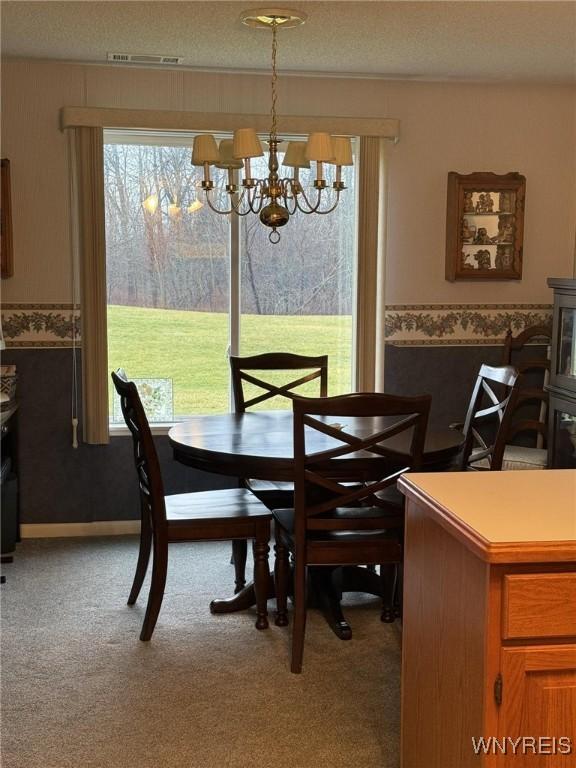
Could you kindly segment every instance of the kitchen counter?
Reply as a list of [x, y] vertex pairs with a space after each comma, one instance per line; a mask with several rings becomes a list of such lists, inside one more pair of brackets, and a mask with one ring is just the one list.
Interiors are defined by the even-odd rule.
[[[398, 484], [407, 499], [404, 568], [402, 695], [402, 768], [487, 768], [520, 765], [524, 768], [557, 768], [576, 766], [576, 470], [538, 470], [517, 472], [472, 472], [405, 475]], [[480, 737], [500, 739], [504, 752], [494, 745], [477, 754], [474, 747]], [[524, 737], [538, 739], [535, 753]], [[570, 753], [558, 752], [569, 743]]]
[[531, 471], [490, 472], [418, 473], [404, 475], [398, 485], [405, 495], [417, 501], [425, 499], [429, 515], [455, 534], [468, 546], [487, 562], [530, 562], [536, 559], [543, 561], [576, 561], [576, 470], [535, 470]]

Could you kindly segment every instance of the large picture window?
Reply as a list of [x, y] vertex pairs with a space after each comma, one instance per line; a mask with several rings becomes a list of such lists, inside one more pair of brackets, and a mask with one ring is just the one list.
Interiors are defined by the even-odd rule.
[[[327, 216], [295, 214], [286, 226], [278, 245], [268, 242], [268, 231], [253, 214], [240, 219], [216, 214], [204, 203], [199, 184], [202, 171], [189, 164], [193, 134], [159, 133], [113, 130], [104, 133], [104, 177], [106, 216], [106, 241], [109, 368], [123, 367], [131, 378], [141, 379], [150, 421], [170, 422], [195, 413], [222, 412], [230, 408], [230, 385], [228, 353], [246, 355], [270, 351], [285, 351], [312, 355], [329, 354], [329, 394], [351, 391], [356, 217], [354, 167], [345, 168], [346, 190], [337, 209]], [[122, 422], [110, 389], [110, 422]], [[266, 158], [262, 158], [255, 175], [265, 175]], [[213, 169], [213, 179], [225, 183], [224, 172]]]

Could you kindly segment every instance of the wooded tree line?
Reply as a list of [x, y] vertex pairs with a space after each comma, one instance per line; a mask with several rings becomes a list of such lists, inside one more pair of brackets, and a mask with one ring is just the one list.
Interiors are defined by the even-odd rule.
[[[197, 187], [202, 171], [190, 165], [190, 150], [185, 147], [110, 143], [104, 149], [108, 303], [160, 308], [222, 312], [228, 311], [229, 287], [229, 217], [216, 214], [206, 204], [194, 211], [194, 201], [204, 202], [203, 191]], [[352, 309], [354, 229], [354, 202], [352, 189], [347, 189], [335, 213], [324, 216], [296, 214], [281, 231], [281, 242], [273, 246], [268, 240], [268, 231], [252, 213], [240, 219], [242, 311], [251, 314], [350, 314]], [[255, 173], [265, 172], [265, 159], [255, 166]], [[224, 178], [224, 172], [213, 169], [213, 178]]]

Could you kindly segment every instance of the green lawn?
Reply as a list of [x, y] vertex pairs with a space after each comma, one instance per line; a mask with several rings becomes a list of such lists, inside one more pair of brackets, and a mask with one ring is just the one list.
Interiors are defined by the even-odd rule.
[[[228, 363], [226, 355], [228, 344], [228, 315], [214, 313], [108, 306], [109, 371], [122, 366], [131, 378], [169, 378], [173, 380], [174, 415], [226, 411], [228, 407]], [[329, 393], [333, 394], [351, 391], [351, 316], [277, 316], [243, 315], [241, 328], [241, 354], [246, 355], [270, 351], [286, 351], [310, 355], [329, 354]], [[317, 382], [311, 384], [310, 394], [317, 395]], [[112, 405], [112, 385], [110, 385], [110, 401]]]

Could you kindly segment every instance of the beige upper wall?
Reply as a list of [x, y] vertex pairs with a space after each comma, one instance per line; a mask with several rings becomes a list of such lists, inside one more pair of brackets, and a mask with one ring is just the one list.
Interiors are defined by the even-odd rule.
[[[389, 102], [401, 122], [401, 140], [389, 154], [388, 263], [386, 293], [388, 303], [418, 303], [428, 301], [454, 303], [488, 302], [492, 303], [549, 302], [551, 294], [545, 283], [548, 276], [573, 276], [576, 199], [576, 90], [566, 87], [541, 86], [409, 84], [389, 86]], [[449, 282], [444, 280], [447, 174], [450, 170], [465, 173], [488, 170], [499, 174], [517, 170], [526, 177], [526, 193], [523, 274], [522, 280], [489, 283]]]
[[[386, 301], [392, 304], [549, 302], [546, 277], [573, 275], [576, 197], [576, 90], [565, 86], [539, 86], [426, 83], [298, 77], [280, 79], [279, 107], [285, 114], [391, 117], [401, 120], [401, 140], [389, 149], [389, 172]], [[269, 80], [268, 76], [214, 74], [31, 61], [5, 61], [2, 68], [2, 156], [10, 158], [12, 167], [15, 276], [2, 282], [4, 302], [68, 302], [71, 298], [68, 138], [59, 129], [59, 109], [63, 106], [88, 106], [260, 113], [269, 112]], [[519, 171], [527, 177], [523, 281], [485, 284], [449, 283], [444, 280], [444, 251], [447, 172], [452, 170], [464, 173], [483, 170], [498, 172]]]

